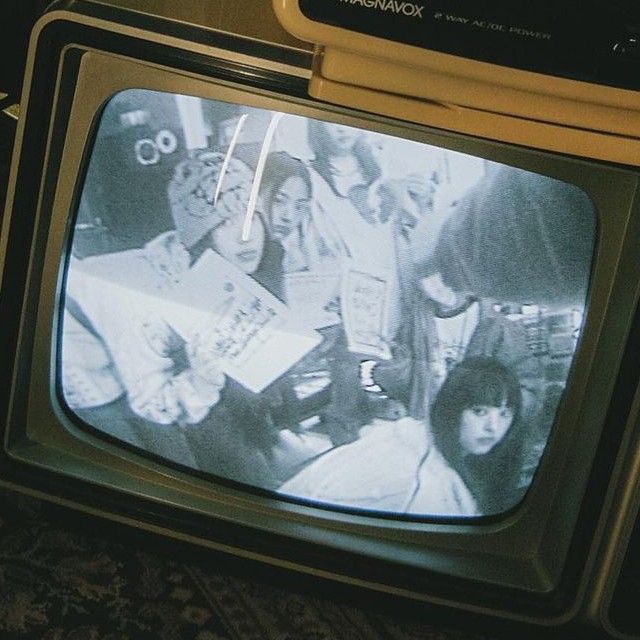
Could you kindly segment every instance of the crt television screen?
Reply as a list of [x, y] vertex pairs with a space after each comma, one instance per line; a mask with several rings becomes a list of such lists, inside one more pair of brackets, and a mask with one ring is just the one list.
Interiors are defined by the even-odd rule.
[[104, 108], [93, 143], [66, 256], [61, 333], [57, 356], [57, 388], [67, 412], [92, 432], [193, 473], [323, 507], [411, 518], [469, 518], [503, 513], [519, 504], [531, 483], [553, 426], [580, 336], [596, 235], [596, 212], [590, 198], [578, 187], [549, 177], [433, 145], [320, 120], [223, 102], [145, 90], [127, 90], [114, 95]]

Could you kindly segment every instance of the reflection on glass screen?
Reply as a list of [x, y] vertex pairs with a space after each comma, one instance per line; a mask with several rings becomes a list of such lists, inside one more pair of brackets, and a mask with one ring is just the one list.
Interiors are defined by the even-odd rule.
[[67, 406], [86, 424], [143, 452], [207, 474], [322, 505], [396, 514], [463, 517], [501, 513], [519, 503], [532, 481], [562, 398], [582, 325], [595, 233], [595, 210], [586, 194], [571, 184], [449, 150], [337, 124], [211, 100], [132, 89], [113, 96], [103, 113], [90, 159], [69, 251], [59, 363], [60, 387]]

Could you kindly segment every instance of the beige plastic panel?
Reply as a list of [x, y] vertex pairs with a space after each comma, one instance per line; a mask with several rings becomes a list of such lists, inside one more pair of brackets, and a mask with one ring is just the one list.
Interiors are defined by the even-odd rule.
[[157, 18], [245, 37], [253, 40], [276, 44], [283, 47], [308, 53], [309, 46], [294, 39], [283, 30], [270, 9], [270, 0], [192, 0], [186, 1], [158, 0], [86, 0], [92, 4], [104, 5], [132, 11], [147, 17]]
[[322, 100], [423, 124], [502, 141], [626, 164], [640, 164], [640, 92], [554, 77], [495, 65], [391, 42], [308, 20], [300, 12], [297, 0], [273, 0], [274, 9], [283, 26], [297, 37], [319, 45], [310, 91], [311, 95]]

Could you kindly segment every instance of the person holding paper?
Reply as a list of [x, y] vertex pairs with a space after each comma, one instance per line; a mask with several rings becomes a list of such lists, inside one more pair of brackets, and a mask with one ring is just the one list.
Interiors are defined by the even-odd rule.
[[[67, 272], [65, 296], [67, 312], [75, 321], [63, 322], [63, 353], [71, 353], [81, 346], [75, 342], [73, 328], [79, 323], [102, 343], [112, 362], [122, 388], [131, 428], [128, 434], [111, 433], [149, 452], [195, 467], [197, 463], [185, 435], [187, 429], [203, 421], [212, 407], [218, 403], [225, 378], [215, 362], [194, 358], [193, 351], [165, 320], [167, 302], [193, 264], [211, 243], [210, 232], [225, 220], [245, 210], [253, 177], [251, 170], [239, 160], [230, 157], [222, 176], [225, 154], [201, 149], [178, 164], [167, 191], [176, 228], [153, 239], [142, 248], [78, 260], [72, 259]], [[91, 408], [91, 414], [84, 418], [91, 425], [108, 432], [110, 421], [103, 417], [103, 407], [71, 407], [75, 409]], [[78, 359], [65, 355], [62, 360], [63, 380], [68, 379], [64, 371]], [[71, 397], [70, 389], [64, 390], [65, 396]], [[76, 370], [75, 374], [81, 378], [84, 372]]]
[[[321, 336], [306, 328], [303, 322], [282, 303], [282, 247], [270, 237], [259, 213], [255, 211], [248, 239], [242, 237], [244, 215], [232, 216], [210, 231], [211, 249], [228, 263], [227, 297], [230, 307], [220, 319], [211, 321], [209, 328], [198, 332], [189, 345], [194, 361], [224, 364], [222, 360], [233, 348], [237, 351], [238, 367], [224, 369], [228, 372], [220, 400], [208, 415], [203, 428], [192, 430], [189, 435], [200, 468], [231, 480], [269, 489], [275, 488], [298, 468], [300, 464], [326, 450], [331, 444], [320, 436], [298, 433], [298, 423], [308, 417], [313, 399], [306, 403], [296, 391], [296, 381], [307, 369], [309, 362], [319, 358]], [[245, 357], [240, 341], [246, 341], [246, 349], [267, 345], [270, 340], [278, 340], [279, 351], [270, 362]], [[258, 368], [262, 374], [275, 373], [266, 377], [258, 390], [251, 387], [247, 378], [240, 374], [255, 373]], [[280, 322], [277, 314], [293, 323], [289, 330], [281, 326], [283, 338], [277, 338], [272, 331]], [[219, 265], [213, 277], [224, 277], [224, 267]], [[294, 350], [297, 343], [308, 345], [303, 352]], [[224, 342], [225, 355], [221, 355], [219, 345]], [[286, 359], [286, 367], [275, 368]], [[271, 310], [274, 314], [269, 321], [267, 314]], [[221, 306], [226, 295], [220, 293]], [[262, 311], [257, 311], [254, 305], [259, 305]]]
[[[392, 234], [388, 220], [389, 211], [370, 207], [368, 201], [370, 195], [379, 193], [381, 170], [362, 131], [345, 125], [309, 119], [307, 125], [307, 137], [313, 156], [309, 164], [313, 197], [312, 205], [315, 218], [328, 231], [324, 236], [333, 238], [340, 260], [340, 282], [338, 313], [341, 320], [331, 359], [331, 398], [323, 413], [323, 427], [331, 436], [336, 445], [357, 438], [357, 429], [367, 421], [369, 409], [361, 384], [359, 365], [368, 356], [355, 352], [361, 348], [353, 339], [353, 335], [344, 324], [350, 316], [347, 307], [356, 309], [345, 293], [344, 283], [353, 267], [357, 267], [359, 282], [367, 281], [371, 290], [377, 283], [379, 296], [369, 301], [376, 306], [378, 313], [366, 315], [369, 323], [376, 323], [367, 334], [377, 334], [378, 341], [393, 329], [389, 326], [397, 322], [398, 278]], [[361, 333], [364, 328], [357, 318], [349, 325]], [[353, 291], [360, 287], [355, 278], [350, 278], [354, 282]]]
[[332, 374], [334, 392], [331, 405], [326, 412], [327, 423], [334, 426], [334, 438], [337, 444], [358, 438], [358, 429], [373, 417], [398, 417], [408, 415], [421, 420], [426, 414], [432, 385], [429, 355], [429, 347], [434, 335], [433, 321], [414, 273], [414, 226], [429, 213], [410, 206], [407, 185], [402, 182], [378, 182], [368, 187], [366, 206], [376, 223], [377, 233], [384, 233], [377, 241], [371, 240], [372, 251], [367, 259], [353, 259], [346, 263], [342, 278], [341, 309], [344, 330], [342, 348], [337, 349]]
[[[314, 156], [310, 163], [316, 216], [340, 238], [344, 255], [340, 304], [343, 333], [337, 349], [332, 372], [334, 398], [325, 413], [327, 426], [332, 425], [336, 444], [358, 438], [358, 429], [373, 415], [410, 415], [421, 419], [425, 414], [423, 388], [430, 383], [427, 345], [433, 332], [414, 277], [413, 266], [421, 257], [429, 235], [429, 227], [438, 175], [428, 167], [416, 166], [413, 173], [385, 176], [371, 148], [376, 135], [339, 124], [308, 120], [308, 140]], [[414, 148], [407, 142], [403, 166], [414, 157]], [[383, 384], [373, 383], [369, 373], [374, 367]], [[392, 165], [395, 159], [389, 156], [387, 164]]]
[[[279, 483], [269, 456], [270, 450], [276, 445], [280, 425], [273, 420], [272, 407], [284, 404], [278, 385], [271, 385], [261, 392], [252, 391], [231, 376], [226, 376], [220, 399], [199, 429], [190, 431], [189, 437], [199, 469], [230, 479], [256, 486], [271, 488]], [[222, 221], [210, 230], [205, 239], [207, 249], [212, 250], [240, 273], [228, 287], [238, 288], [243, 281], [243, 275], [248, 277], [278, 299], [282, 296], [282, 247], [267, 237], [261, 214], [254, 212], [249, 235], [244, 241], [242, 235], [245, 211], [238, 210], [236, 214]], [[222, 355], [216, 345], [222, 340], [249, 339], [252, 324], [258, 317], [251, 319], [245, 303], [238, 302], [238, 308], [226, 331], [220, 327], [220, 321], [212, 320], [210, 326], [195, 334], [189, 345], [192, 361], [199, 364], [201, 369], [219, 366]], [[238, 329], [243, 320], [248, 323], [246, 329]], [[257, 296], [255, 302], [262, 304]]]
[[[186, 448], [193, 458], [189, 466], [232, 480], [264, 488], [274, 488], [301, 463], [330, 446], [326, 438], [293, 433], [297, 426], [311, 411], [295, 391], [295, 380], [305, 356], [322, 339], [283, 304], [283, 246], [270, 236], [260, 211], [253, 210], [247, 236], [243, 237], [252, 182], [247, 180], [241, 183], [224, 175], [224, 155], [213, 153], [206, 156], [208, 162], [219, 167], [221, 178], [206, 186], [197, 184], [198, 168], [187, 164], [178, 167], [169, 189], [176, 229], [189, 245], [189, 268], [181, 271], [160, 309], [163, 322], [182, 347], [181, 360], [200, 375], [223, 376], [216, 402], [208, 406], [207, 416], [183, 429]], [[247, 166], [235, 158], [236, 149], [225, 171]], [[279, 346], [267, 361], [261, 354]], [[217, 215], [217, 205], [224, 205], [224, 215]], [[209, 210], [202, 204], [200, 194], [209, 205]], [[252, 181], [254, 172], [246, 168]], [[205, 322], [195, 322], [198, 315]]]

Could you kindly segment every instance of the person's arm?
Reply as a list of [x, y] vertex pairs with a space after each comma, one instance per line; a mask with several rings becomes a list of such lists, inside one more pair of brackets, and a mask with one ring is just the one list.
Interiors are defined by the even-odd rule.
[[[193, 424], [201, 421], [218, 401], [225, 376], [211, 363], [204, 367], [187, 359], [182, 370], [177, 367], [176, 355], [184, 350], [184, 344], [162, 319], [162, 300], [143, 295], [138, 291], [88, 273], [80, 262], [69, 268], [66, 293], [76, 300], [106, 345], [124, 387], [131, 410], [144, 419], [160, 424], [182, 423]], [[127, 265], [118, 264], [112, 266], [122, 268]]]

